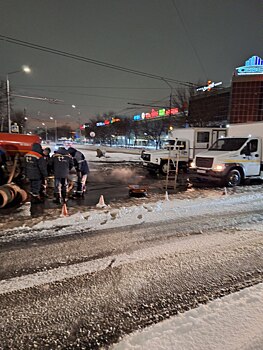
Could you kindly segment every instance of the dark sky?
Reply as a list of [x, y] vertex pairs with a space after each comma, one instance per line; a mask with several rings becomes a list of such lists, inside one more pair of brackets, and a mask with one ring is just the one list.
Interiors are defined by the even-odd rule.
[[[263, 4], [262, 0], [35, 0], [0, 0], [0, 34], [31, 43], [44, 46], [112, 64], [182, 81], [193, 82], [222, 81], [225, 86], [229, 86], [234, 68], [243, 65], [246, 59], [254, 55], [263, 56], [263, 37], [262, 24]], [[0, 40], [0, 75], [3, 80], [7, 73], [17, 70], [24, 64], [30, 65], [33, 73], [28, 76], [22, 73], [10, 75], [10, 84], [15, 93], [26, 95], [62, 99], [63, 103], [56, 105], [41, 101], [18, 98], [14, 99], [15, 107], [27, 110], [28, 114], [43, 120], [53, 115], [59, 121], [68, 121], [77, 120], [78, 114], [83, 122], [88, 120], [97, 114], [110, 111], [128, 115], [133, 115], [143, 111], [147, 112], [149, 108], [126, 109], [133, 107], [127, 103], [144, 103], [168, 104], [170, 89], [166, 82], [147, 78], [44, 52]], [[175, 90], [183, 86], [171, 83]], [[71, 108], [72, 103], [77, 106], [78, 110]]]

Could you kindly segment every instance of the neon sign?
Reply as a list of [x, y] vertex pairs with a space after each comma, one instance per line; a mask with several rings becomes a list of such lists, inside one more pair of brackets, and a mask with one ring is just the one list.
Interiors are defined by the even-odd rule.
[[158, 110], [152, 109], [151, 112], [143, 113], [136, 115], [133, 116], [133, 120], [136, 121], [148, 119], [152, 119], [160, 117], [168, 116], [177, 114], [179, 112], [178, 108], [166, 109], [165, 108]]
[[198, 91], [209, 91], [213, 88], [217, 86], [222, 84], [222, 82], [215, 83], [210, 81], [208, 81], [206, 86], [200, 87], [195, 90]]
[[97, 121], [96, 126], [100, 126], [109, 125], [116, 122], [120, 122], [120, 119], [118, 118], [113, 117], [109, 120], [110, 119], [105, 120], [102, 122], [98, 122]]
[[252, 56], [252, 57], [248, 59], [245, 63], [245, 66], [237, 67], [235, 70], [236, 75], [248, 75], [263, 74], [263, 59], [262, 59], [258, 56]]

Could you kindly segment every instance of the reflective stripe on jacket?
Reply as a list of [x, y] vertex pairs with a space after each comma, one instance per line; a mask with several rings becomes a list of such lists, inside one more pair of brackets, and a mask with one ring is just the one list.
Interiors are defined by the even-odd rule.
[[25, 174], [28, 179], [33, 180], [39, 180], [48, 176], [47, 169], [47, 165], [45, 160], [42, 155], [37, 152], [31, 151], [29, 151], [25, 156]]

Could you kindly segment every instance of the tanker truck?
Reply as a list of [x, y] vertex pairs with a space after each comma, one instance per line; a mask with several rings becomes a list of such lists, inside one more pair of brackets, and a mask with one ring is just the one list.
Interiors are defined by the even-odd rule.
[[206, 183], [216, 183], [224, 186], [233, 187], [252, 180], [263, 180], [263, 122], [252, 122], [254, 123], [231, 124], [228, 129], [227, 136], [220, 138], [207, 150], [196, 155], [190, 169], [190, 180], [194, 185], [201, 182]]
[[32, 148], [33, 143], [41, 143], [40, 137], [36, 135], [30, 135], [6, 133], [0, 133], [0, 209], [5, 208], [19, 204], [23, 203], [27, 198], [27, 194], [23, 188], [23, 178], [22, 174], [23, 170], [23, 158], [26, 153]]

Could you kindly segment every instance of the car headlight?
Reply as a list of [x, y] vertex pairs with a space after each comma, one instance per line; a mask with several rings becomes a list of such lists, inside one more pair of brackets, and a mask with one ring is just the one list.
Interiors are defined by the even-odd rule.
[[225, 169], [225, 164], [218, 164], [214, 166], [213, 169], [215, 171], [221, 172], [222, 171]]

